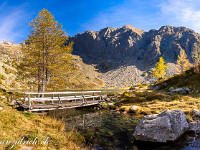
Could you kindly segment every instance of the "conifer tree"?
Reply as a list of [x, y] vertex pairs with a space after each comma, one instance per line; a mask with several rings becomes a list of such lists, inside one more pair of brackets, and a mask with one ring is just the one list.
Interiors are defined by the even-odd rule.
[[192, 54], [194, 61], [194, 69], [196, 73], [199, 73], [200, 57], [200, 50], [197, 46], [195, 43], [193, 51], [193, 56]]
[[[50, 82], [54, 82], [55, 80], [59, 81], [68, 76], [69, 76], [68, 71], [73, 68], [70, 66], [71, 60], [71, 56], [69, 55], [72, 51], [72, 44], [74, 43], [69, 43], [69, 45], [66, 45], [67, 35], [62, 29], [62, 25], [57, 22], [54, 17], [47, 9], [43, 9], [33, 21], [32, 19], [29, 24], [31, 28], [30, 34], [22, 47], [23, 57], [20, 64], [19, 69], [20, 67], [20, 72], [23, 78], [30, 78], [34, 83], [38, 85], [38, 92], [44, 92], [47, 84], [50, 84]], [[54, 84], [59, 83], [58, 81]]]
[[181, 72], [182, 74], [186, 69], [190, 68], [188, 67], [189, 65], [189, 59], [188, 61], [187, 56], [184, 50], [182, 49], [181, 49], [179, 57], [178, 55], [177, 65], [178, 63], [178, 68]]
[[165, 62], [163, 57], [160, 57], [159, 60], [160, 61], [156, 63], [154, 70], [152, 73], [154, 77], [159, 78], [163, 78], [165, 76], [166, 72], [166, 70], [168, 67]]

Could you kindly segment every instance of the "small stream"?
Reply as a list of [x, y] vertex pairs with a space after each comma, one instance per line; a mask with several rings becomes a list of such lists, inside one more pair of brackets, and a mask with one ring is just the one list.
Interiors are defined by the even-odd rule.
[[137, 124], [141, 118], [136, 117], [134, 114], [129, 114], [117, 113], [116, 111], [100, 110], [95, 110], [92, 108], [86, 108], [82, 109], [77, 109], [57, 110], [51, 111], [47, 114], [50, 116], [62, 120], [65, 124], [66, 132], [73, 129], [78, 130], [85, 139], [88, 147], [91, 147], [91, 149], [99, 150], [104, 149], [120, 149], [124, 150], [128, 149], [137, 150], [200, 150], [200, 137], [195, 138], [193, 134], [186, 134], [175, 143], [161, 144], [143, 143], [134, 141], [133, 134], [135, 128]]

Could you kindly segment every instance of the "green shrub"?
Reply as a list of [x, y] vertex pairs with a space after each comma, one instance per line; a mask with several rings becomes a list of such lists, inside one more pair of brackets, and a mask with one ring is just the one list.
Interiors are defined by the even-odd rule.
[[124, 92], [123, 95], [123, 97], [129, 97], [130, 95], [130, 93], [128, 92]]
[[147, 96], [148, 92], [139, 92], [135, 95], [139, 97], [143, 97]]
[[10, 73], [8, 69], [9, 68], [5, 68], [5, 73], [8, 74]]
[[5, 76], [3, 75], [1, 75], [1, 79], [4, 80], [5, 80]]
[[171, 98], [171, 100], [181, 100], [183, 96], [181, 95], [172, 95]]
[[166, 97], [167, 99], [167, 96], [160, 94], [155, 93], [151, 93], [151, 94], [146, 96], [146, 100], [148, 101], [157, 100], [165, 100]]

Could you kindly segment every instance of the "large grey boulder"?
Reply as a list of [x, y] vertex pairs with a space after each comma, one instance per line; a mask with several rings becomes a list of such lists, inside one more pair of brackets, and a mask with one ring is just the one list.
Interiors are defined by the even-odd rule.
[[189, 125], [186, 119], [186, 115], [180, 110], [166, 110], [159, 114], [148, 115], [141, 119], [139, 123], [136, 127], [135, 131], [133, 135], [134, 136], [136, 140], [145, 141], [158, 142], [165, 143], [169, 141], [174, 141], [179, 137], [185, 132], [188, 130], [189, 126]]

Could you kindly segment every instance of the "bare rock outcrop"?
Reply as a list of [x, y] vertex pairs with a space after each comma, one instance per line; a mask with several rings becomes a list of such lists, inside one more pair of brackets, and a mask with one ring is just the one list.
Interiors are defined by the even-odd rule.
[[153, 29], [148, 32], [138, 29], [130, 25], [126, 25], [120, 28], [116, 28], [108, 27], [96, 32], [92, 31], [88, 31], [69, 38], [69, 41], [74, 41], [74, 49], [73, 53], [79, 55], [83, 58], [86, 63], [93, 64], [97, 64], [97, 67], [102, 71], [106, 71], [118, 68], [119, 66], [126, 65], [135, 65], [138, 69], [143, 70], [151, 68], [158, 60], [160, 56], [163, 56], [168, 63], [175, 63], [180, 52], [181, 48], [185, 50], [187, 55], [191, 62], [193, 62], [192, 54], [196, 49], [200, 48], [200, 35], [192, 30], [184, 27], [163, 26], [158, 30]]
[[[163, 26], [158, 30], [154, 29], [147, 32], [143, 30], [135, 28], [130, 25], [125, 25], [124, 27], [118, 28], [107, 27], [99, 31], [85, 31], [84, 33], [80, 33], [73, 37], [69, 37], [68, 42], [72, 41], [74, 42], [73, 49], [73, 54], [78, 55], [82, 58], [85, 63], [90, 64], [94, 64], [100, 73], [104, 73], [99, 77], [105, 81], [107, 87], [113, 86], [113, 83], [119, 87], [129, 86], [130, 84], [145, 83], [149, 81], [148, 76], [146, 76], [147, 72], [153, 68], [158, 61], [160, 57], [164, 57], [169, 66], [167, 71], [166, 77], [177, 73], [176, 62], [181, 49], [184, 49], [191, 63], [195, 62], [192, 57], [194, 52], [200, 48], [200, 35], [189, 28], [183, 27]], [[115, 77], [115, 73], [121, 71], [121, 69], [124, 73], [123, 77]], [[125, 67], [130, 68], [130, 70], [133, 70], [132, 75], [128, 75], [129, 69], [124, 69]], [[128, 76], [133, 79], [128, 81], [125, 78]], [[136, 72], [138, 69], [139, 75]], [[136, 77], [139, 80], [135, 80]], [[137, 69], [132, 69], [134, 67]]]

